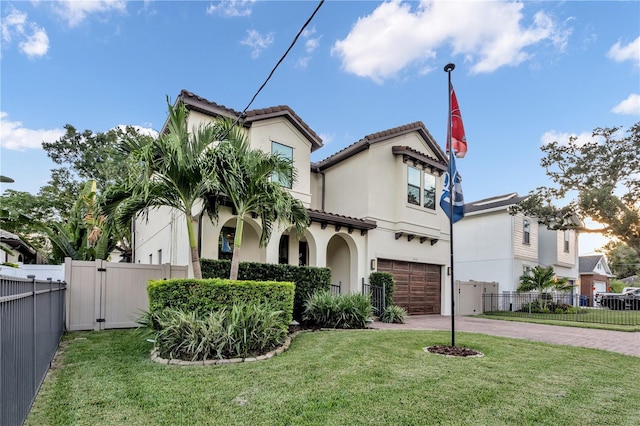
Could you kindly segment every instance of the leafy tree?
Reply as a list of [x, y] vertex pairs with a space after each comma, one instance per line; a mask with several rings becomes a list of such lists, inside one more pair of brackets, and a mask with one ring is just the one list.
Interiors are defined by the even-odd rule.
[[63, 222], [53, 222], [47, 223], [35, 222], [36, 228], [47, 235], [52, 245], [52, 259], [59, 262], [67, 256], [75, 260], [87, 260], [106, 259], [114, 248], [116, 242], [113, 233], [109, 232], [105, 217], [102, 213], [98, 198], [97, 190], [95, 181], [88, 181], [85, 185], [68, 216]]
[[46, 258], [50, 249], [50, 245], [46, 236], [41, 233], [35, 224], [42, 222], [50, 222], [54, 221], [54, 216], [50, 201], [42, 197], [26, 192], [12, 190], [8, 189], [0, 197], [0, 206], [2, 206], [2, 211], [0, 215], [0, 221], [2, 229], [17, 235], [23, 241], [41, 253]]
[[[512, 209], [513, 214], [522, 211], [529, 215], [537, 217], [539, 221], [552, 229], [568, 229], [577, 227], [572, 220], [573, 215], [578, 215], [581, 219], [590, 218], [604, 225], [604, 229], [584, 229], [580, 231], [601, 233], [606, 236], [617, 238], [640, 255], [640, 121], [629, 128], [624, 134], [619, 127], [605, 128], [596, 128], [593, 132], [593, 140], [584, 144], [571, 137], [566, 145], [555, 142], [549, 143], [541, 148], [546, 155], [540, 162], [556, 187], [539, 187], [527, 198]], [[578, 196], [563, 207], [556, 207], [552, 202], [570, 196], [575, 192]]]
[[568, 291], [572, 289], [573, 285], [569, 283], [566, 278], [562, 278], [558, 279], [555, 274], [552, 266], [546, 267], [547, 268], [538, 265], [529, 272], [526, 272], [519, 278], [520, 284], [516, 292], [527, 292], [538, 291], [544, 308], [546, 305], [546, 300], [543, 296], [545, 290], [555, 289], [561, 291]]
[[228, 120], [220, 119], [216, 123], [220, 135], [226, 135], [216, 148], [215, 165], [221, 192], [231, 203], [237, 216], [230, 279], [237, 279], [244, 220], [249, 215], [253, 215], [261, 220], [262, 230], [260, 237], [260, 247], [264, 246], [270, 238], [274, 224], [292, 224], [298, 235], [303, 234], [309, 222], [306, 210], [300, 201], [292, 196], [280, 183], [272, 180], [272, 176], [285, 176], [292, 184], [296, 179], [296, 171], [291, 161], [276, 154], [268, 153], [250, 148], [249, 144], [241, 129]]
[[610, 241], [603, 248], [613, 275], [614, 274], [619, 278], [625, 278], [631, 276], [640, 274], [640, 255], [626, 244], [615, 241]]
[[110, 188], [105, 196], [107, 200], [105, 212], [123, 227], [143, 209], [167, 206], [182, 212], [185, 216], [193, 270], [195, 278], [202, 278], [195, 231], [200, 214], [205, 211], [212, 220], [217, 214], [217, 206], [210, 203], [216, 198], [206, 196], [216, 192], [216, 176], [211, 158], [213, 154], [212, 144], [216, 141], [216, 131], [212, 125], [203, 125], [189, 132], [187, 121], [188, 112], [185, 105], [180, 103], [174, 107], [168, 103], [169, 112], [168, 131], [156, 139], [124, 138], [120, 145], [120, 152], [128, 159], [127, 182]]
[[59, 174], [67, 179], [74, 180], [76, 176], [83, 181], [90, 180], [95, 180], [98, 190], [102, 190], [109, 186], [123, 181], [127, 175], [127, 164], [123, 153], [117, 149], [121, 140], [137, 140], [147, 143], [155, 137], [143, 134], [137, 129], [131, 126], [120, 127], [104, 132], [95, 133], [88, 129], [80, 133], [70, 123], [64, 126], [66, 134], [54, 142], [43, 142], [42, 145], [47, 154], [54, 162], [62, 167], [56, 170], [66, 170], [69, 174]]

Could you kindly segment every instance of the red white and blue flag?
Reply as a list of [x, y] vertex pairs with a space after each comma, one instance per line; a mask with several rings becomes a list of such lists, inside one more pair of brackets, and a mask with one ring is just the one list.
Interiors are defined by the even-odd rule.
[[467, 151], [467, 143], [462, 119], [455, 92], [452, 85], [450, 85], [451, 108], [450, 115], [451, 124], [448, 130], [446, 151], [450, 151], [449, 142], [450, 140], [453, 147], [453, 152], [457, 158], [463, 158]]

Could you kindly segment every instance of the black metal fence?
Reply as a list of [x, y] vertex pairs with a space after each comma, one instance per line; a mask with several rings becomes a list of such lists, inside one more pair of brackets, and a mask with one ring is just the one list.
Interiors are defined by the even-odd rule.
[[41, 281], [30, 275], [28, 279], [0, 276], [0, 425], [18, 425], [23, 423], [29, 412], [32, 403], [53, 359], [64, 329], [65, 313], [65, 297], [66, 283], [59, 281]]
[[365, 283], [364, 278], [362, 280], [362, 294], [370, 294], [371, 298], [371, 303], [374, 308], [374, 314], [379, 316], [383, 313], [386, 307], [386, 296], [385, 298], [386, 291], [384, 282], [382, 286], [377, 286]]
[[331, 284], [330, 289], [331, 294], [341, 294], [341, 281], [337, 284]]
[[612, 309], [602, 306], [585, 296], [565, 293], [547, 293], [543, 294], [535, 293], [506, 293], [500, 294], [486, 293], [482, 295], [483, 313], [487, 315], [534, 318], [539, 319], [602, 324], [635, 326], [640, 325], [640, 310], [624, 309]]

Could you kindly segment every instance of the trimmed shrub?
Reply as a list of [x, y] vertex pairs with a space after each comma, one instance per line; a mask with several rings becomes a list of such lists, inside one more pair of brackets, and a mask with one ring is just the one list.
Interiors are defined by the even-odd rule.
[[[330, 290], [331, 278], [331, 273], [329, 268], [298, 266], [279, 264], [270, 264], [254, 262], [240, 262], [238, 276], [239, 280], [270, 281], [278, 281], [293, 282], [295, 286], [293, 316], [297, 321], [302, 321], [305, 300], [316, 291]], [[230, 274], [231, 260], [200, 259], [203, 278], [228, 278]]]
[[196, 316], [202, 316], [212, 311], [219, 311], [225, 308], [229, 309], [234, 305], [242, 303], [258, 302], [267, 304], [274, 311], [283, 311], [282, 322], [287, 326], [291, 323], [294, 297], [294, 284], [289, 282], [232, 281], [227, 279], [205, 279], [201, 280], [189, 279], [172, 279], [168, 280], [150, 280], [147, 287], [149, 298], [150, 313], [154, 313], [168, 308], [186, 311], [193, 311]]
[[381, 316], [380, 320], [385, 323], [396, 323], [403, 324], [407, 316], [407, 311], [403, 308], [399, 306], [395, 305], [387, 305], [384, 311]]
[[283, 311], [273, 311], [268, 304], [239, 302], [230, 309], [226, 308], [200, 316], [194, 311], [186, 311], [178, 309], [166, 309], [144, 314], [139, 323], [148, 328], [153, 328], [153, 333], [160, 356], [165, 358], [186, 360], [190, 361], [254, 356], [266, 353], [283, 343], [287, 333], [287, 327], [283, 326]]
[[366, 328], [367, 321], [372, 315], [373, 309], [369, 295], [361, 294], [352, 294], [348, 295], [338, 294], [333, 294], [328, 291], [321, 291], [313, 294], [306, 299], [303, 320], [315, 326], [325, 328], [330, 328], [359, 329]]
[[372, 272], [369, 277], [369, 284], [381, 287], [384, 283], [385, 289], [385, 306], [389, 306], [393, 305], [393, 297], [395, 289], [395, 280], [394, 276], [390, 273], [386, 272]]

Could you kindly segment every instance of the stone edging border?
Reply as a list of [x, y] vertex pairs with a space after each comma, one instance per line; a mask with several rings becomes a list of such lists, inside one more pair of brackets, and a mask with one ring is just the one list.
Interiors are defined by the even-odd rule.
[[205, 366], [231, 364], [260, 361], [267, 360], [275, 356], [280, 355], [289, 349], [291, 342], [302, 331], [298, 331], [287, 336], [283, 344], [274, 350], [262, 355], [254, 357], [244, 358], [216, 359], [200, 361], [187, 361], [176, 359], [165, 359], [160, 357], [158, 350], [155, 346], [151, 351], [151, 360], [157, 363], [169, 365], [186, 366]]

